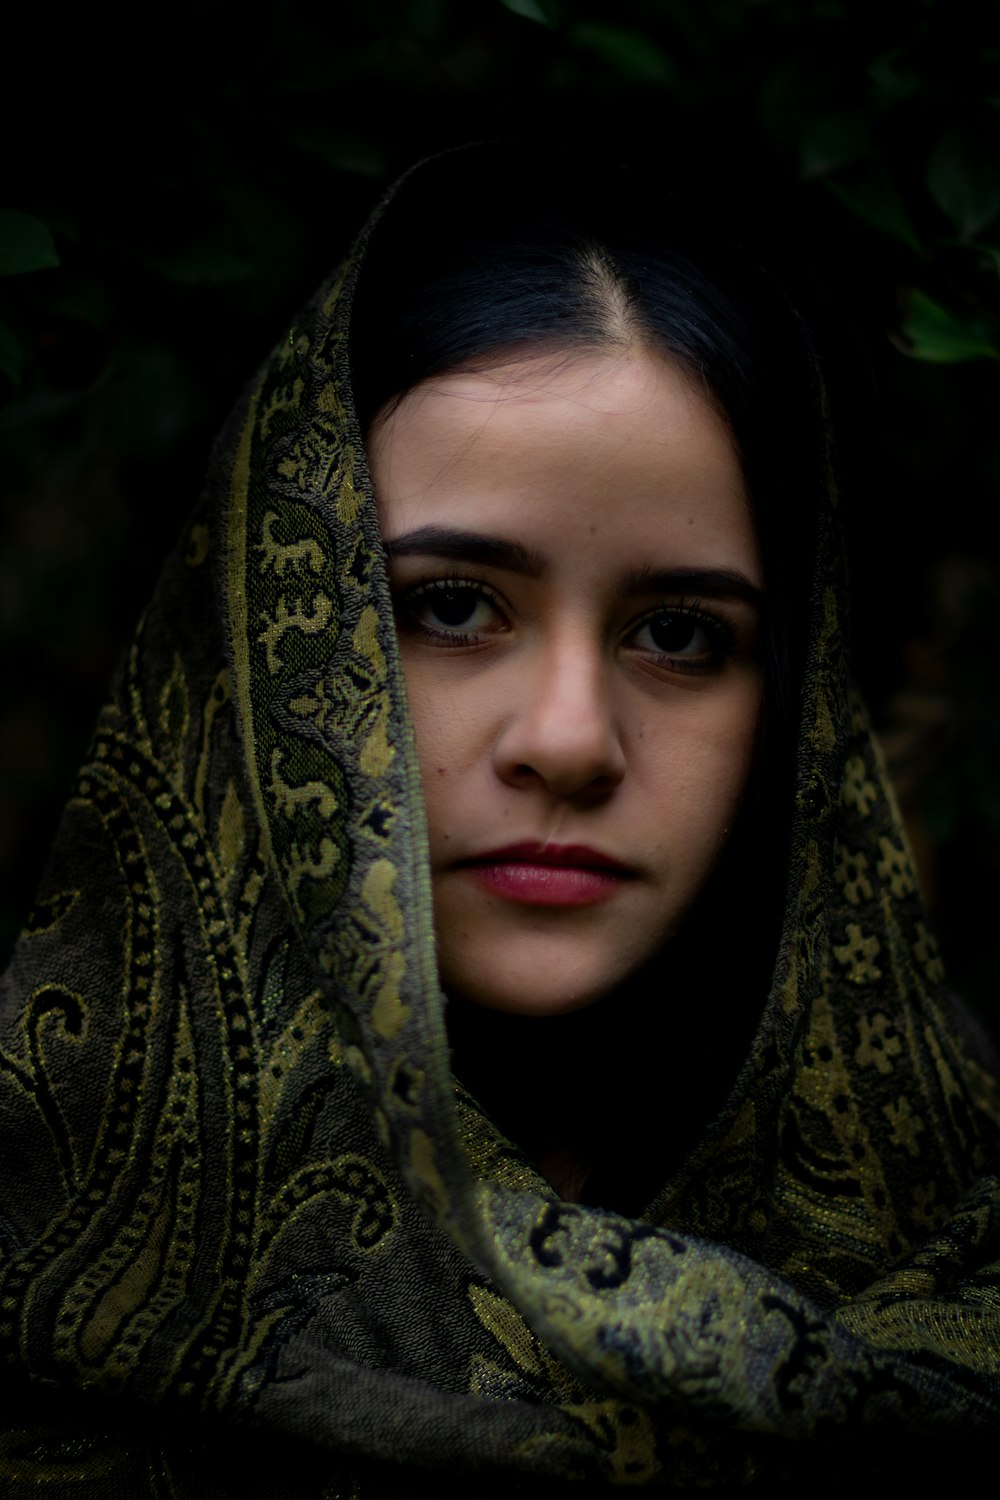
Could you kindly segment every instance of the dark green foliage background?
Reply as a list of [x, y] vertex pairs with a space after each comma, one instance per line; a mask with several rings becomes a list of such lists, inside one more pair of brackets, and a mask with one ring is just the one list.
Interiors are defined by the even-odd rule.
[[143, 12], [37, 9], [6, 23], [0, 199], [0, 635], [5, 663], [0, 715], [0, 948], [5, 952], [30, 899], [58, 813], [116, 658], [198, 488], [214, 431], [257, 362], [348, 243], [387, 181], [423, 154], [481, 136], [553, 137], [614, 150], [644, 173], [651, 196], [678, 191], [725, 209], [735, 237], [759, 244], [820, 333], [841, 428], [855, 597], [854, 658], [885, 738], [953, 977], [995, 1023], [1000, 1016], [996, 907], [1000, 896], [1000, 556], [992, 522], [1000, 481], [1000, 10], [984, 0], [389, 0], [332, 0], [322, 8], [287, 2], [259, 13], [218, 0], [183, 0]]

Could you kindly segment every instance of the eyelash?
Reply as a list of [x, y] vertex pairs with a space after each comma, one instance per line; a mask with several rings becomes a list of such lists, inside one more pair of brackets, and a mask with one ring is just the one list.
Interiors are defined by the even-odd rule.
[[677, 656], [663, 650], [654, 651], [653, 658], [658, 665], [680, 672], [698, 675], [707, 675], [719, 670], [727, 659], [735, 655], [737, 647], [734, 629], [728, 620], [706, 609], [698, 602], [681, 601], [661, 606], [645, 614], [630, 627], [629, 635], [634, 638], [644, 626], [666, 620], [682, 620], [700, 628], [707, 638], [707, 651], [700, 657]]
[[463, 631], [461, 625], [450, 628], [437, 628], [419, 620], [415, 614], [420, 601], [433, 602], [435, 595], [439, 595], [442, 603], [448, 594], [468, 594], [487, 602], [500, 614], [504, 614], [504, 607], [499, 595], [483, 583], [472, 579], [448, 575], [406, 588], [396, 600], [397, 619], [401, 627], [408, 627], [418, 633], [450, 646], [480, 644], [491, 635], [502, 633], [506, 630], [481, 632]]
[[[396, 599], [396, 612], [399, 626], [447, 648], [482, 645], [492, 636], [506, 633], [510, 626], [487, 630], [467, 630], [459, 623], [450, 628], [431, 625], [417, 617], [420, 601], [433, 603], [435, 594], [443, 600], [448, 595], [462, 594], [473, 596], [473, 611], [477, 602], [486, 602], [502, 617], [506, 609], [500, 595], [481, 581], [455, 575], [446, 575], [405, 588]], [[682, 600], [665, 604], [647, 612], [629, 626], [625, 639], [632, 640], [646, 627], [667, 620], [682, 620], [700, 628], [707, 636], [707, 650], [698, 657], [678, 656], [664, 650], [640, 648], [656, 665], [677, 672], [695, 675], [708, 675], [721, 669], [726, 659], [736, 654], [737, 648], [733, 626], [728, 620], [706, 609], [699, 602]]]

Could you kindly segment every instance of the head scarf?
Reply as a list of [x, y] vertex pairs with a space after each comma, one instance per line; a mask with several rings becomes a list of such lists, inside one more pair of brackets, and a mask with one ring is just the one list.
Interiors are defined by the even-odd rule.
[[365, 240], [282, 340], [222, 436], [205, 496], [141, 621], [68, 806], [42, 889], [4, 981], [0, 1062], [0, 1339], [10, 1424], [0, 1446], [4, 1494], [404, 1495], [422, 1470], [446, 1493], [497, 1485], [724, 1483], [790, 1475], [833, 1436], [989, 1432], [1000, 1420], [1000, 1192], [989, 1171], [1000, 1117], [991, 1080], [954, 1014], [879, 757], [847, 675], [842, 636], [843, 591], [832, 472], [823, 458], [784, 915], [772, 980], [748, 1054], [722, 1111], [639, 1217], [561, 1200], [452, 1076], [435, 964], [424, 818], [380, 539], [351, 388], [347, 332]]

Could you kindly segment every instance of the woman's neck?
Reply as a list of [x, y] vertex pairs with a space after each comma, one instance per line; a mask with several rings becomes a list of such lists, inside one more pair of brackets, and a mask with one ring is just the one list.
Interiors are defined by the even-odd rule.
[[493, 1011], [452, 998], [446, 1011], [454, 1072], [505, 1134], [566, 1199], [595, 1203], [635, 1216], [643, 1210], [696, 1145], [727, 1099], [756, 1027], [767, 986], [753, 971], [747, 944], [734, 942], [732, 955], [705, 962], [705, 943], [675, 945], [669, 965], [662, 958], [648, 973], [587, 1009], [556, 1016], [525, 1016]]
[[500, 1127], [564, 1196], [575, 1196], [569, 1188], [582, 1185], [588, 1173], [595, 1119], [599, 1111], [600, 1081], [595, 1075], [594, 1019], [582, 1013], [557, 1017], [518, 1016], [489, 1010], [454, 999], [448, 1006], [448, 1026], [455, 1072]]
[[586, 1010], [554, 1017], [517, 1016], [481, 1008], [454, 999], [448, 1006], [448, 1026], [455, 1072], [496, 1123], [561, 1195], [568, 1200], [589, 1201], [591, 1182], [600, 1181], [602, 1200], [622, 1188], [629, 1202], [605, 1204], [637, 1212], [654, 1189], [652, 1182], [638, 1191], [632, 1177], [643, 1177], [651, 1107], [650, 1084], [637, 1066], [650, 1030], [638, 1018], [646, 1008], [632, 996], [617, 994]]

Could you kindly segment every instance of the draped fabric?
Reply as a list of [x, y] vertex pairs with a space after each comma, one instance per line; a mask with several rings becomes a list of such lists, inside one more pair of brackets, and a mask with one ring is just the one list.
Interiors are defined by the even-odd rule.
[[639, 1218], [561, 1200], [452, 1076], [435, 964], [423, 812], [378, 528], [351, 392], [347, 334], [361, 247], [282, 340], [221, 438], [205, 497], [144, 614], [68, 805], [43, 885], [3, 984], [0, 1068], [0, 1340], [7, 1412], [0, 1462], [4, 1495], [407, 1495], [421, 1469], [446, 1493], [620, 1484], [734, 1483], [795, 1474], [811, 1453], [863, 1432], [931, 1444], [994, 1429], [1000, 1419], [1000, 1191], [993, 1175], [1000, 1117], [994, 1085], [953, 1010], [884, 773], [845, 666], [835, 488], [825, 460], [814, 568], [784, 917], [770, 992], [744, 998], [761, 1020], [724, 1109]]

